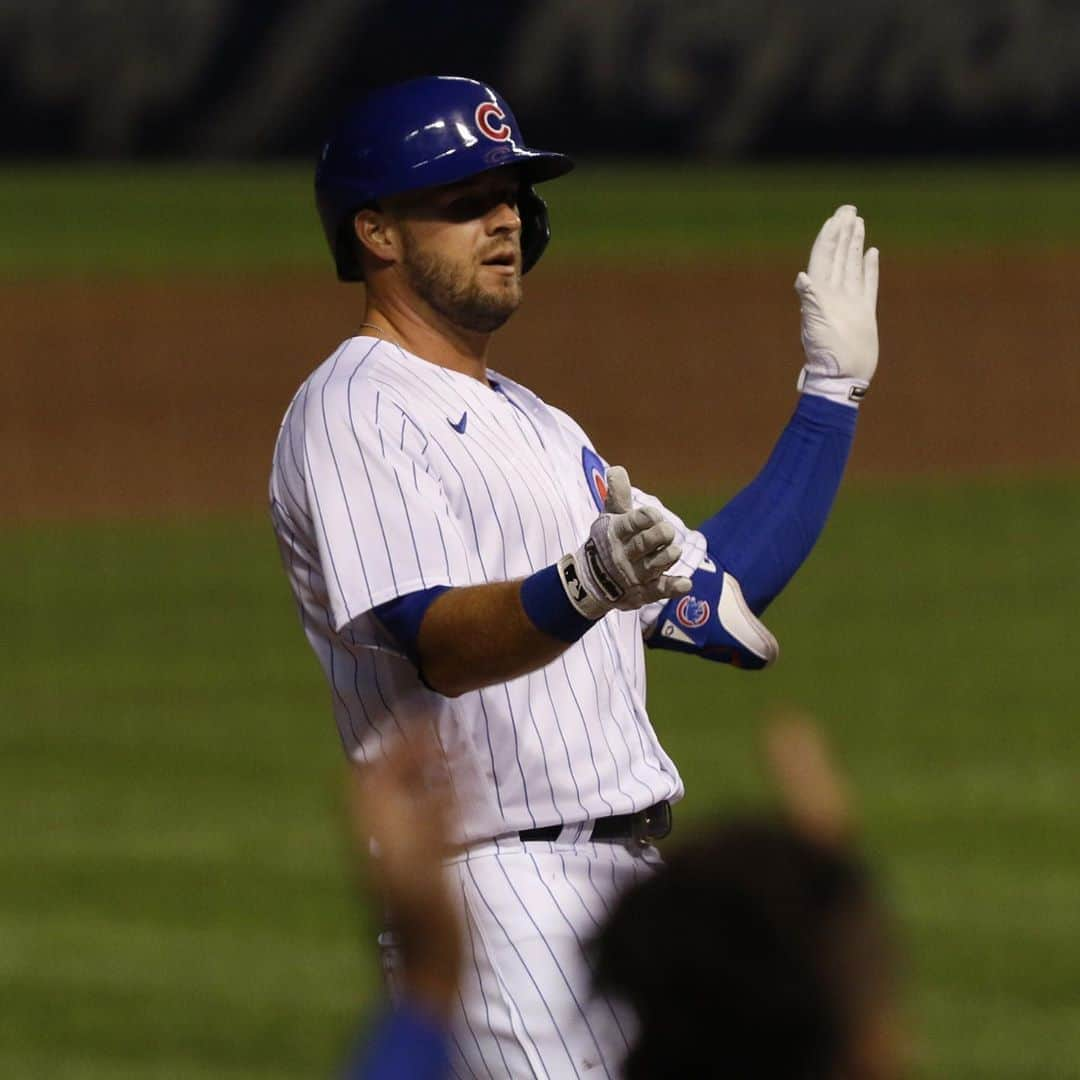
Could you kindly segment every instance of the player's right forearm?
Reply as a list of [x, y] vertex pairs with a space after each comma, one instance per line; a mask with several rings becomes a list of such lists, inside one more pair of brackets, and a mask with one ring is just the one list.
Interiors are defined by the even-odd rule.
[[513, 679], [545, 666], [567, 649], [571, 643], [539, 628], [527, 614], [522, 599], [522, 580], [449, 589], [439, 596], [428, 609], [421, 624], [417, 640], [419, 665], [425, 681], [435, 690], [447, 696], [458, 696], [466, 692]]
[[418, 664], [425, 681], [434, 689], [452, 696], [521, 676], [550, 663], [613, 609], [634, 610], [657, 600], [685, 595], [692, 587], [689, 578], [666, 574], [682, 554], [671, 526], [654, 507], [634, 507], [628, 474], [621, 466], [608, 469], [605, 511], [597, 518], [581, 548], [523, 580], [446, 590], [429, 604], [416, 635]]

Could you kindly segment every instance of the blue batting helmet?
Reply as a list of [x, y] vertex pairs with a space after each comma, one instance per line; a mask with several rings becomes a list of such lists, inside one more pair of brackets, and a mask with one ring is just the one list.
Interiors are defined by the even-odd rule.
[[374, 91], [347, 110], [322, 150], [315, 174], [316, 203], [340, 281], [363, 280], [351, 221], [357, 211], [387, 196], [453, 183], [507, 164], [519, 165], [522, 184], [518, 207], [522, 222], [521, 244], [523, 273], [536, 264], [547, 245], [550, 232], [546, 205], [531, 185], [559, 176], [573, 168], [573, 161], [564, 155], [527, 148], [508, 104], [492, 87], [467, 78], [441, 76], [420, 78]]

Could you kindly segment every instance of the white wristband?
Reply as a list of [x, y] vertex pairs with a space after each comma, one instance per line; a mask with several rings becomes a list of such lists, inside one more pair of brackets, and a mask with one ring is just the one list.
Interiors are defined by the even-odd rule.
[[594, 621], [604, 616], [612, 607], [611, 603], [606, 603], [587, 587], [585, 579], [595, 580], [590, 573], [590, 568], [586, 563], [589, 553], [589, 544], [595, 560], [595, 544], [590, 540], [575, 554], [566, 554], [556, 564], [560, 582], [572, 606], [583, 616]]
[[797, 383], [799, 392], [822, 397], [846, 405], [857, 408], [867, 393], [869, 385], [868, 381], [841, 376], [829, 376], [811, 372], [805, 366], [800, 372]]

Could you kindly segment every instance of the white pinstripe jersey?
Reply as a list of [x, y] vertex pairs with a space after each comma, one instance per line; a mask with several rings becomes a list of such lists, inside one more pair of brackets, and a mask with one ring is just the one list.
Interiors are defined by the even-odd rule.
[[[394, 597], [438, 585], [461, 586], [525, 577], [580, 546], [598, 512], [583, 464], [583, 449], [592, 445], [576, 422], [513, 381], [491, 372], [489, 384], [427, 362], [383, 340], [361, 337], [348, 340], [303, 383], [285, 415], [275, 449], [270, 487], [273, 522], [306, 635], [331, 684], [336, 719], [347, 754], [366, 761], [408, 721], [432, 724], [444, 749], [461, 805], [463, 841], [480, 840], [521, 829], [631, 812], [684, 793], [679, 773], [658, 742], [646, 712], [643, 632], [662, 605], [638, 612], [611, 612], [554, 662], [529, 675], [451, 699], [429, 690], [371, 610]], [[705, 539], [664, 509], [682, 537], [684, 555], [676, 572], [691, 573], [705, 553]], [[635, 491], [635, 501], [659, 506], [655, 499]]]

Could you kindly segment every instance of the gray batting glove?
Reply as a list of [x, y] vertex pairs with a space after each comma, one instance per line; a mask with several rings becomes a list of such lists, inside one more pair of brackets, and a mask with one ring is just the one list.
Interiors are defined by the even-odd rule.
[[665, 574], [682, 555], [673, 526], [653, 507], [633, 506], [631, 488], [627, 472], [622, 466], [607, 469], [605, 510], [592, 525], [589, 537], [577, 552], [564, 556], [558, 563], [560, 579], [573, 606], [585, 617], [597, 620], [613, 609], [634, 610], [658, 600], [664, 600], [690, 593], [692, 585], [688, 577]]
[[799, 377], [799, 390], [855, 405], [865, 396], [878, 362], [878, 339], [876, 313], [879, 265], [876, 247], [864, 252], [865, 224], [853, 205], [843, 205], [823, 225], [812, 247], [807, 270], [798, 274], [794, 287], [800, 298], [802, 341], [807, 361]]

